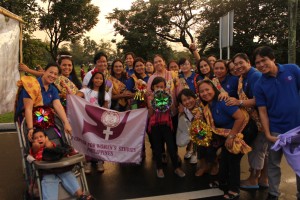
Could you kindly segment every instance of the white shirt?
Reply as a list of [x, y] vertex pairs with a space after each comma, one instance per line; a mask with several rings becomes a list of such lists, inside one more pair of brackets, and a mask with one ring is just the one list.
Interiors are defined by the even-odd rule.
[[[85, 100], [95, 105], [98, 105], [99, 107], [98, 100], [98, 91], [91, 90], [90, 88], [83, 88], [80, 90], [84, 95]], [[105, 99], [103, 100], [110, 102], [111, 100], [111, 99], [108, 93], [106, 91], [105, 93]]]

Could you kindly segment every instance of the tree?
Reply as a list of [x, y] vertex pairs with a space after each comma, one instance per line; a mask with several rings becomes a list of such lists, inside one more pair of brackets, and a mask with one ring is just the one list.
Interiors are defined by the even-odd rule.
[[27, 34], [30, 34], [37, 29], [38, 25], [37, 21], [38, 15], [37, 10], [38, 12], [39, 8], [35, 0], [13, 0], [15, 1], [7, 0], [4, 0], [0, 1], [0, 6], [21, 17], [25, 23], [23, 27], [23, 31]]
[[114, 9], [114, 11], [108, 15], [107, 19], [111, 21], [115, 21], [114, 26], [115, 32], [123, 36], [124, 40], [116, 45], [125, 51], [139, 52], [140, 56], [147, 57], [152, 54], [159, 52], [166, 55], [167, 57], [171, 50], [166, 41], [180, 43], [185, 47], [189, 47], [188, 37], [190, 41], [194, 40], [193, 35], [191, 31], [196, 28], [197, 15], [194, 13], [197, 9], [198, 1], [194, 0], [160, 0], [162, 1], [153, 0], [149, 1], [137, 0], [131, 6], [130, 10], [124, 10]]
[[99, 8], [91, 4], [91, 0], [43, 0], [43, 2], [48, 2], [47, 8], [41, 13], [40, 22], [40, 29], [45, 30], [50, 39], [50, 44], [48, 50], [51, 54], [52, 58], [55, 60], [59, 46], [62, 42], [67, 41], [71, 41], [73, 42], [80, 39], [84, 34], [85, 32], [90, 30], [96, 25], [98, 21], [97, 17], [99, 14]]

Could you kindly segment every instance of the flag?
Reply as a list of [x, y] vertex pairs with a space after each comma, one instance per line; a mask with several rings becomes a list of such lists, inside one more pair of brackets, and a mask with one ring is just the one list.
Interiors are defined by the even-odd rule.
[[67, 95], [67, 111], [69, 120], [72, 127], [72, 143], [75, 149], [84, 154], [94, 158], [112, 162], [125, 163], [140, 163], [142, 159], [141, 156], [144, 142], [145, 130], [147, 123], [147, 109], [145, 108], [122, 112], [119, 112], [112, 110], [99, 107], [88, 102], [86, 100], [75, 95]]

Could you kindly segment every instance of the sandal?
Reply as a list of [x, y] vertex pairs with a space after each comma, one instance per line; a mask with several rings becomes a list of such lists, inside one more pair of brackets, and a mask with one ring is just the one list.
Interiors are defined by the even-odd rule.
[[223, 196], [224, 199], [229, 200], [235, 200], [239, 199], [240, 194], [238, 193], [236, 193], [232, 194], [234, 193], [229, 193], [229, 192]]
[[212, 188], [219, 188], [219, 182], [217, 181], [213, 181], [209, 183], [209, 187]]

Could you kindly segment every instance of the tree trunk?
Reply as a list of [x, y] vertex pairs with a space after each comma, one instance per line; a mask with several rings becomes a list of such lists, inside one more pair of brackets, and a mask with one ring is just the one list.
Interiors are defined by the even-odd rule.
[[298, 0], [288, 0], [288, 4], [289, 22], [289, 28], [288, 47], [288, 62], [291, 63], [295, 63], [296, 61], [296, 30], [297, 20], [297, 16]]

